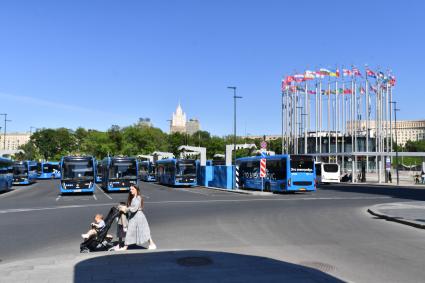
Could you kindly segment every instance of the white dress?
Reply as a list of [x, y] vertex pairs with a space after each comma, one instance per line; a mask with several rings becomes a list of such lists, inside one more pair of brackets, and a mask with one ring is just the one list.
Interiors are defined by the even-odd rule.
[[146, 247], [146, 249], [149, 245], [149, 241], [151, 237], [149, 225], [145, 216], [141, 208], [141, 197], [137, 196], [132, 199], [131, 204], [128, 208], [129, 216], [129, 220], [128, 227], [125, 240], [125, 245], [131, 245], [135, 244], [139, 246]]

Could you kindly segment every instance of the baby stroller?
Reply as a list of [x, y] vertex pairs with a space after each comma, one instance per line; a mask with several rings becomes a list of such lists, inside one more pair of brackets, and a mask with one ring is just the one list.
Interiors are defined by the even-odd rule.
[[112, 239], [107, 238], [107, 234], [115, 219], [119, 216], [119, 212], [118, 208], [114, 206], [110, 210], [108, 214], [104, 220], [106, 226], [100, 231], [99, 231], [97, 235], [86, 240], [80, 244], [80, 253], [86, 253], [96, 251], [104, 251], [108, 250], [113, 247]]

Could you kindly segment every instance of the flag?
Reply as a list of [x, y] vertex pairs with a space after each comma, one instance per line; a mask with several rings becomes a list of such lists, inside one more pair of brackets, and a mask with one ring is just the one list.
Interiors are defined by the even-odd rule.
[[329, 72], [329, 76], [334, 77], [339, 77], [340, 74], [338, 69], [334, 70], [336, 71], [331, 71]]
[[351, 89], [344, 89], [343, 93], [346, 94], [352, 94], [352, 93]]
[[376, 78], [376, 76], [375, 72], [371, 71], [373, 70], [367, 69], [366, 70], [366, 76], [374, 78]]
[[343, 75], [344, 77], [348, 76], [352, 76], [353, 74], [351, 70], [347, 69], [343, 69]]
[[385, 76], [383, 72], [378, 72], [377, 76], [379, 77], [377, 78], [384, 79], [385, 77]]
[[316, 78], [322, 79], [323, 77], [324, 79], [324, 75], [319, 71], [316, 71], [315, 74]]
[[308, 90], [308, 94], [316, 94], [316, 91], [312, 90]]
[[363, 87], [359, 87], [359, 93], [361, 94], [365, 94], [365, 89]]
[[372, 85], [370, 85], [370, 90], [375, 93], [377, 93], [377, 87]]
[[395, 86], [396, 80], [395, 76], [391, 75], [389, 75], [389, 82], [391, 86]]
[[301, 82], [304, 81], [304, 75], [302, 74], [296, 74], [293, 76], [295, 81], [297, 82]]
[[321, 75], [325, 76], [329, 76], [330, 72], [329, 70], [324, 68], [320, 68], [320, 70], [319, 70]]
[[304, 76], [304, 80], [310, 80], [315, 79], [315, 73], [314, 71], [306, 70]]
[[362, 76], [358, 68], [354, 67], [353, 66], [352, 71], [353, 76], [360, 76], [361, 77]]

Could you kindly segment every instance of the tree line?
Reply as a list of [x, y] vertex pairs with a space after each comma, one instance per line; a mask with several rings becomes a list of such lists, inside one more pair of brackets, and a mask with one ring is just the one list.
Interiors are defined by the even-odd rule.
[[[182, 145], [199, 146], [207, 148], [207, 158], [212, 159], [215, 154], [225, 154], [225, 144], [233, 144], [233, 135], [221, 137], [212, 135], [206, 131], [199, 131], [191, 135], [176, 133], [167, 134], [158, 128], [141, 125], [136, 125], [124, 127], [113, 125], [106, 131], [87, 129], [80, 127], [75, 130], [64, 128], [53, 129], [49, 128], [41, 129], [31, 135], [29, 142], [19, 147], [25, 152], [14, 155], [16, 160], [45, 160], [58, 161], [62, 156], [71, 155], [89, 155], [94, 156], [98, 159], [102, 159], [107, 156], [114, 156], [118, 155], [129, 156], [136, 156], [140, 154], [150, 154], [155, 151], [160, 151], [171, 152], [178, 156], [178, 147]], [[281, 153], [281, 138], [273, 141], [269, 142], [269, 150], [275, 151], [277, 154]], [[260, 148], [261, 139], [254, 139], [237, 137], [237, 143], [254, 143]], [[237, 157], [250, 155], [249, 150], [237, 150]]]

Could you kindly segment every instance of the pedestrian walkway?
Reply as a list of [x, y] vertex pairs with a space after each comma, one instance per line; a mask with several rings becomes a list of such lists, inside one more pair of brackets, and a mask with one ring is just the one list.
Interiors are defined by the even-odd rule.
[[262, 257], [222, 252], [206, 251], [160, 251], [134, 250], [123, 252], [101, 252], [89, 254], [79, 254], [75, 256], [69, 256], [35, 259], [18, 262], [0, 264], [0, 282], [113, 282], [244, 282], [343, 282], [318, 270], [303, 266]]
[[405, 202], [389, 203], [376, 205], [368, 209], [368, 212], [378, 217], [411, 226], [418, 228], [425, 229], [425, 202], [421, 201], [415, 201], [411, 202]]

